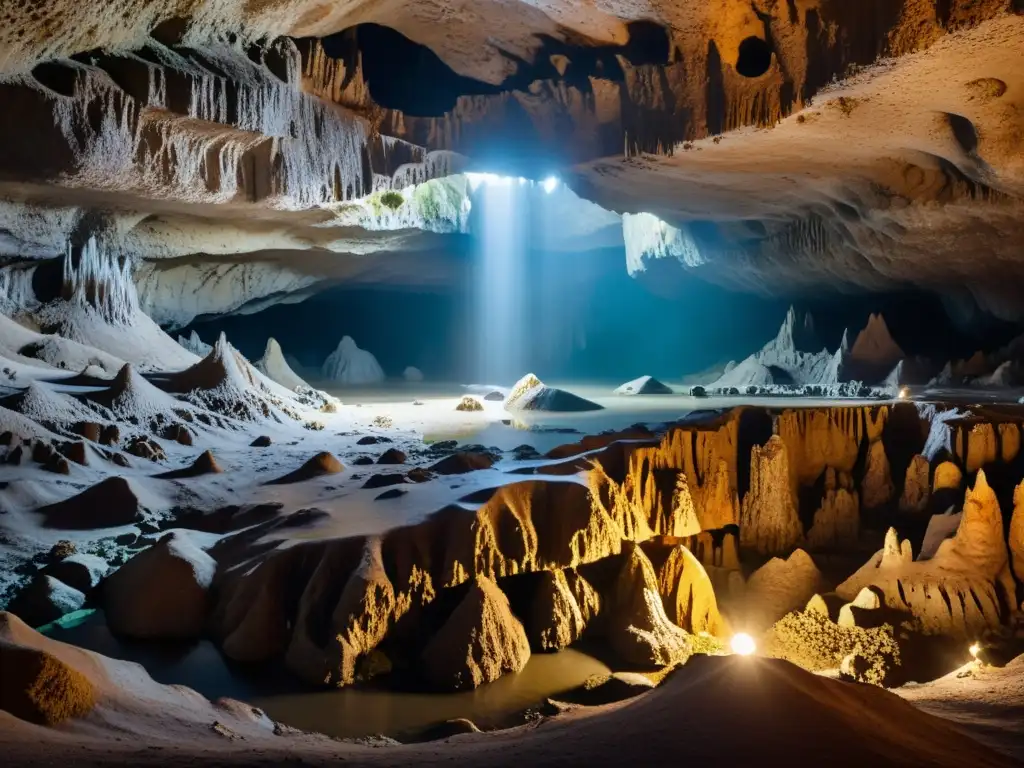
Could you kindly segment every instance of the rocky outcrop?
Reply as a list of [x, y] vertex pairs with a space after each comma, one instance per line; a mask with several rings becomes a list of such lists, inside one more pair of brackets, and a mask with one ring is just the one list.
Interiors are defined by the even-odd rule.
[[504, 402], [504, 408], [509, 411], [574, 412], [600, 410], [604, 407], [564, 390], [546, 386], [534, 374], [527, 374], [516, 383]]
[[270, 379], [285, 388], [294, 392], [298, 392], [311, 389], [309, 385], [299, 376], [294, 372], [286, 360], [282, 348], [275, 338], [270, 337], [267, 342], [263, 357], [253, 365]]
[[870, 443], [863, 477], [861, 485], [861, 501], [864, 509], [869, 510], [885, 506], [891, 499], [894, 492], [889, 461], [882, 441], [878, 439]]
[[932, 483], [932, 494], [942, 490], [958, 490], [962, 487], [963, 479], [963, 474], [959, 467], [953, 462], [943, 461], [936, 467]]
[[456, 406], [454, 410], [462, 412], [482, 412], [484, 409], [483, 404], [476, 398], [469, 396], [464, 396]]
[[1008, 594], [1009, 575], [1007, 550], [998, 502], [983, 473], [979, 471], [974, 488], [968, 491], [956, 536], [940, 543], [934, 556], [926, 561], [914, 561], [909, 541], [900, 542], [893, 528], [887, 534], [885, 546], [866, 565], [835, 589], [841, 597], [853, 601], [866, 586], [882, 594], [886, 607], [912, 614], [925, 633], [950, 635], [965, 638], [977, 637], [985, 630], [999, 625], [1002, 613], [1001, 594]]
[[524, 667], [530, 656], [530, 646], [524, 629], [512, 612], [507, 598], [489, 578], [478, 576], [471, 584], [465, 596], [424, 650], [422, 657], [423, 673], [432, 684], [440, 689], [459, 690], [474, 688], [484, 683], [491, 682], [508, 672], [518, 672]]
[[216, 571], [216, 562], [182, 533], [171, 533], [164, 536], [158, 543], [134, 556], [104, 582], [103, 593], [107, 623], [115, 633], [138, 639], [172, 639], [197, 637], [203, 632], [209, 607], [208, 593]]
[[684, 662], [691, 654], [691, 643], [685, 632], [668, 618], [660, 595], [658, 580], [651, 562], [639, 547], [629, 544], [624, 547], [623, 564], [614, 585], [609, 615], [604, 633], [610, 646], [624, 661], [641, 666], [666, 666]]
[[781, 437], [774, 435], [765, 446], [755, 446], [751, 453], [750, 488], [743, 500], [740, 522], [740, 546], [764, 554], [784, 554], [791, 551], [803, 541], [803, 531], [797, 511], [790, 482], [790, 470], [786, 446]]
[[657, 572], [658, 586], [667, 617], [673, 623], [694, 635], [706, 633], [716, 636], [725, 636], [726, 624], [719, 612], [713, 584], [703, 566], [685, 546], [680, 545], [672, 548]]
[[928, 509], [930, 497], [930, 464], [924, 456], [917, 454], [912, 459], [907, 469], [902, 491], [899, 502], [899, 508], [902, 512], [913, 513], [921, 513]]
[[[556, 651], [569, 646], [581, 637], [585, 629], [589, 615], [585, 616], [562, 570], [542, 572], [532, 601], [528, 632], [531, 647], [539, 651]], [[582, 581], [582, 577], [574, 574], [573, 579]], [[586, 584], [583, 589], [590, 588]]]

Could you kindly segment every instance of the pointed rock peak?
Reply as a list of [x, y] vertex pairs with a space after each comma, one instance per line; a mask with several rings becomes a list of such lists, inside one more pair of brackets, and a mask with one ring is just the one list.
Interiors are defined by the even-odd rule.
[[852, 357], [863, 362], [867, 362], [880, 365], [884, 364], [891, 365], [904, 358], [905, 354], [892, 338], [882, 314], [872, 314], [869, 318], [866, 327], [860, 332], [855, 340], [851, 353]]
[[898, 533], [895, 528], [890, 527], [886, 534], [883, 549], [883, 556], [882, 560], [883, 564], [887, 564], [891, 561], [899, 561], [901, 554], [900, 543]]
[[269, 337], [265, 348], [264, 359], [267, 359], [273, 357], [279, 357], [283, 359], [283, 352], [281, 346], [274, 337]]
[[840, 352], [845, 353], [849, 353], [848, 329], [844, 329], [839, 349]]
[[111, 385], [111, 389], [115, 391], [123, 391], [129, 388], [134, 377], [134, 373], [131, 365], [127, 363], [120, 368]]

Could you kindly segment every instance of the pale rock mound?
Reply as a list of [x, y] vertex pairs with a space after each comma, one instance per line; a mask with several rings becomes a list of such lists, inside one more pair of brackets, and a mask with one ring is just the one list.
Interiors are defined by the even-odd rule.
[[108, 410], [116, 418], [129, 421], [134, 424], [143, 424], [157, 416], [177, 418], [176, 412], [188, 407], [171, 395], [159, 389], [142, 376], [130, 365], [125, 364], [119, 371], [107, 389], [89, 395], [90, 400]]
[[10, 602], [8, 609], [18, 616], [30, 626], [37, 627], [53, 622], [65, 615], [81, 609], [85, 603], [86, 597], [82, 592], [49, 575], [37, 574], [31, 583], [26, 587]]
[[909, 541], [900, 544], [895, 529], [888, 532], [885, 545], [871, 560], [835, 590], [842, 597], [851, 601], [867, 586], [883, 594], [887, 607], [912, 613], [926, 634], [942, 634], [969, 639], [978, 637], [984, 630], [999, 626], [1002, 611], [1000, 594], [1013, 594], [1001, 513], [995, 494], [988, 485], [983, 471], [979, 471], [974, 488], [968, 491], [956, 536], [942, 542], [931, 560], [914, 562]]
[[924, 512], [928, 507], [930, 496], [930, 485], [929, 481], [930, 465], [928, 461], [923, 455], [917, 454], [912, 459], [907, 468], [903, 490], [899, 502], [899, 507], [902, 512], [917, 513]]
[[351, 337], [345, 336], [338, 345], [337, 349], [328, 356], [322, 367], [322, 374], [325, 379], [344, 385], [363, 385], [380, 383], [384, 381], [384, 373], [373, 354], [368, 351], [360, 349]]
[[459, 605], [424, 650], [422, 657], [423, 670], [427, 678], [439, 688], [449, 690], [471, 689], [495, 680], [505, 673], [521, 671], [530, 657], [529, 642], [524, 628], [511, 612], [508, 599], [495, 583], [483, 576], [477, 576]]
[[480, 412], [484, 410], [483, 404], [475, 398], [467, 395], [468, 396], [463, 396], [459, 403], [456, 405], [455, 410], [461, 412]]
[[586, 619], [566, 578], [563, 570], [543, 571], [532, 602], [528, 633], [531, 647], [539, 651], [556, 651], [569, 646], [581, 637], [586, 627]]
[[793, 496], [790, 475], [789, 463], [786, 446], [781, 437], [774, 434], [764, 446], [754, 446], [751, 455], [750, 487], [743, 499], [740, 521], [740, 547], [752, 549], [764, 554], [782, 554], [790, 552], [803, 541], [803, 532]]
[[110, 567], [105, 560], [97, 556], [81, 553], [75, 553], [48, 565], [43, 571], [44, 575], [52, 576], [72, 588], [86, 594], [96, 587], [100, 582], [110, 571]]
[[273, 381], [291, 391], [298, 392], [311, 389], [310, 385], [294, 372], [286, 360], [280, 345], [274, 338], [270, 337], [267, 342], [263, 357], [254, 364], [257, 369]]
[[625, 383], [615, 389], [615, 394], [622, 395], [669, 395], [674, 393], [669, 387], [653, 377], [648, 375], [640, 377]]
[[752, 628], [765, 629], [789, 612], [803, 608], [814, 595], [821, 590], [824, 579], [811, 557], [801, 549], [797, 549], [787, 559], [773, 558], [751, 575], [747, 582], [745, 596], [746, 618]]
[[158, 543], [134, 556], [104, 582], [104, 606], [108, 624], [115, 633], [141, 639], [162, 639], [193, 638], [202, 634], [208, 609], [208, 593], [216, 571], [216, 562], [207, 553], [195, 546], [188, 537], [179, 533], [172, 533], [163, 537]]
[[848, 474], [841, 472], [837, 473], [830, 466], [826, 471], [825, 493], [820, 507], [815, 513], [812, 526], [807, 535], [807, 545], [810, 550], [841, 549], [855, 546], [859, 538], [860, 522], [858, 493], [853, 489], [852, 480]]
[[504, 402], [505, 410], [512, 411], [574, 412], [601, 410], [602, 406], [563, 390], [544, 385], [532, 372], [520, 379], [514, 386]]
[[632, 542], [623, 545], [624, 562], [613, 588], [612, 607], [606, 629], [606, 636], [610, 646], [624, 661], [641, 666], [666, 666], [684, 662], [690, 656], [691, 646], [687, 634], [669, 619], [662, 602], [658, 580], [651, 562], [641, 549]]
[[403, 370], [403, 377], [405, 381], [413, 383], [423, 382], [424, 378], [423, 374], [417, 367], [409, 366]]

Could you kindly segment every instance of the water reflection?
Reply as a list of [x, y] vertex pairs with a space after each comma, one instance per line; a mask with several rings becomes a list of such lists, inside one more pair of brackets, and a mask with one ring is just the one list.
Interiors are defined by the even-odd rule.
[[54, 628], [49, 634], [54, 638], [114, 658], [140, 663], [158, 683], [187, 685], [208, 698], [233, 697], [263, 708], [271, 718], [296, 728], [342, 738], [380, 734], [399, 737], [440, 721], [466, 717], [484, 728], [500, 726], [510, 716], [582, 684], [590, 676], [609, 672], [607, 665], [572, 648], [556, 654], [533, 655], [524, 670], [469, 692], [450, 694], [415, 693], [368, 687], [310, 691], [279, 670], [238, 666], [227, 661], [210, 641], [175, 644], [121, 641], [110, 633], [99, 611], [84, 622], [69, 629]]

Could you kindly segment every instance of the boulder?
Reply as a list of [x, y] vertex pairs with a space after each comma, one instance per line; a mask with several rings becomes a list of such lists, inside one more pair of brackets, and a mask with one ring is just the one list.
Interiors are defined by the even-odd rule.
[[140, 639], [164, 639], [193, 638], [202, 635], [209, 605], [208, 595], [217, 567], [213, 558], [194, 544], [186, 535], [176, 532], [165, 535], [157, 544], [136, 554], [103, 583], [103, 598], [108, 626], [117, 634]]
[[405, 464], [407, 457], [406, 453], [396, 448], [390, 448], [381, 455], [377, 460], [376, 464], [387, 465], [394, 465]]
[[564, 390], [546, 386], [533, 374], [527, 374], [516, 383], [504, 402], [505, 409], [509, 411], [579, 412], [604, 409], [601, 406]]
[[262, 435], [257, 437], [250, 443], [250, 447], [269, 447], [272, 443], [272, 439], [266, 435]]
[[97, 422], [87, 421], [79, 421], [72, 427], [72, 431], [86, 439], [92, 442], [100, 442], [103, 431], [103, 426]]
[[454, 410], [462, 412], [482, 412], [484, 408], [481, 402], [475, 398], [470, 396], [464, 396], [456, 406]]
[[165, 439], [174, 441], [185, 446], [193, 446], [193, 438], [192, 434], [186, 426], [179, 423], [167, 425], [162, 431], [161, 436]]
[[81, 609], [85, 603], [86, 597], [82, 592], [60, 581], [52, 576], [38, 573], [29, 584], [10, 601], [8, 610], [22, 619], [29, 626], [38, 627], [55, 621], [65, 615]]
[[49, 565], [43, 569], [42, 573], [57, 579], [72, 588], [86, 595], [91, 592], [108, 573], [110, 568], [106, 561], [94, 555], [84, 554], [72, 554]]
[[443, 475], [461, 474], [473, 471], [492, 468], [494, 462], [491, 456], [485, 453], [468, 451], [459, 451], [437, 462], [428, 468], [432, 472]]
[[384, 381], [384, 373], [374, 356], [370, 352], [360, 349], [351, 337], [345, 336], [338, 345], [337, 349], [328, 356], [322, 367], [322, 374], [325, 379], [344, 385], [359, 385], [376, 384]]
[[523, 627], [512, 613], [508, 599], [492, 580], [479, 575], [470, 585], [467, 593], [441, 628], [427, 645], [422, 655], [424, 676], [435, 686], [444, 690], [460, 690], [471, 689], [495, 680], [505, 673], [522, 671], [530, 656], [529, 640]]
[[790, 552], [803, 541], [803, 530], [797, 511], [790, 480], [790, 471], [786, 445], [780, 436], [774, 434], [764, 446], [754, 446], [751, 453], [750, 488], [743, 498], [740, 522], [740, 546], [764, 554], [785, 554]]
[[424, 374], [417, 368], [409, 365], [403, 372], [403, 377], [405, 381], [415, 383], [422, 382], [424, 379]]
[[159, 444], [147, 437], [142, 435], [133, 437], [125, 447], [125, 452], [138, 457], [156, 462], [161, 461], [165, 461], [167, 457], [163, 449]]

